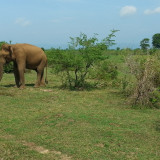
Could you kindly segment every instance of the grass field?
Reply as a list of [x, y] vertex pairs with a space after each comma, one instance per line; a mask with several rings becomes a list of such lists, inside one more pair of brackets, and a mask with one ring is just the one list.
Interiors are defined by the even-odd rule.
[[36, 74], [33, 72], [25, 75], [26, 79], [26, 89], [22, 90], [13, 87], [14, 85], [14, 79], [13, 74], [4, 74], [3, 78], [0, 84], [0, 160], [71, 160], [126, 160], [160, 160], [160, 110], [154, 109], [132, 109], [126, 102], [125, 98], [120, 94], [118, 89], [109, 88], [103, 89], [95, 89], [88, 91], [72, 91], [60, 89], [60, 83], [58, 78], [50, 73], [48, 78], [49, 84], [44, 88], [32, 88], [36, 78]]

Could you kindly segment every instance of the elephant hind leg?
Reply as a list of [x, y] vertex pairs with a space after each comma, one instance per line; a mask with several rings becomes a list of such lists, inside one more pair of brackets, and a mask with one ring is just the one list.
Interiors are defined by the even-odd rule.
[[35, 86], [35, 87], [44, 86], [45, 86], [44, 75], [44, 69], [46, 65], [46, 59], [42, 59], [41, 63], [39, 65], [36, 70], [37, 74], [37, 80]]
[[41, 86], [45, 86], [44, 75], [44, 69], [40, 70], [42, 69], [37, 69], [36, 73], [37, 71], [37, 80], [34, 87], [36, 87], [36, 88]]
[[44, 69], [41, 75], [40, 82], [40, 86], [45, 86], [44, 73]]

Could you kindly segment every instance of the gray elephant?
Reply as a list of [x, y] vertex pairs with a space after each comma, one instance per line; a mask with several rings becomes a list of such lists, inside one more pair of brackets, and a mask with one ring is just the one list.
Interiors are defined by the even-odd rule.
[[[44, 52], [41, 48], [28, 44], [3, 44], [0, 51], [0, 81], [1, 81], [3, 74], [3, 68], [4, 64], [8, 63], [12, 61], [13, 61], [14, 67], [14, 73], [16, 85], [16, 87], [23, 89], [25, 87], [25, 83], [24, 74], [26, 68], [29, 69], [35, 70], [37, 73], [37, 80], [35, 86], [35, 87], [44, 86], [45, 86], [44, 75], [44, 69], [46, 66], [46, 72], [47, 70], [47, 58]], [[46, 74], [46, 83], [47, 81], [47, 72]]]

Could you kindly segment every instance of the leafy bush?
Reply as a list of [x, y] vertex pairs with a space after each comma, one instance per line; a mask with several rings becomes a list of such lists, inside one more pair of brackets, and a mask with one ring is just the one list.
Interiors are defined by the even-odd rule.
[[113, 80], [117, 80], [118, 73], [117, 68], [117, 66], [109, 59], [105, 59], [107, 60], [102, 61], [96, 65], [95, 66], [94, 70], [91, 73], [91, 77], [97, 80], [98, 80], [98, 84], [100, 84], [104, 86], [107, 86], [111, 84], [112, 85], [115, 81]]
[[111, 34], [100, 42], [98, 41], [96, 33], [93, 37], [89, 38], [85, 34], [81, 33], [79, 37], [73, 38], [71, 38], [71, 41], [68, 50], [53, 50], [49, 52], [51, 53], [52, 51], [52, 56], [49, 56], [50, 61], [49, 64], [53, 66], [54, 70], [55, 73], [61, 76], [63, 86], [68, 86], [71, 88], [82, 88], [84, 87], [86, 83], [86, 79], [89, 73], [93, 66], [99, 62], [99, 63], [107, 58], [107, 57], [104, 51], [110, 46], [115, 44], [113, 39], [112, 41], [112, 37], [115, 37], [114, 33], [118, 31], [113, 30]]
[[4, 72], [7, 73], [12, 73], [13, 71], [13, 63], [11, 62], [5, 65], [4, 66]]

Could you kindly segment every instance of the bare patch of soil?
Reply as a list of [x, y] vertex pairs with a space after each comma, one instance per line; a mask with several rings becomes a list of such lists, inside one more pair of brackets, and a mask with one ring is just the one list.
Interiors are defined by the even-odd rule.
[[32, 150], [34, 150], [42, 154], [54, 154], [59, 156], [61, 160], [71, 160], [71, 157], [67, 156], [69, 155], [63, 154], [59, 151], [51, 150], [45, 148], [41, 146], [36, 146], [36, 144], [32, 142], [27, 142], [23, 141], [23, 145], [28, 147]]

